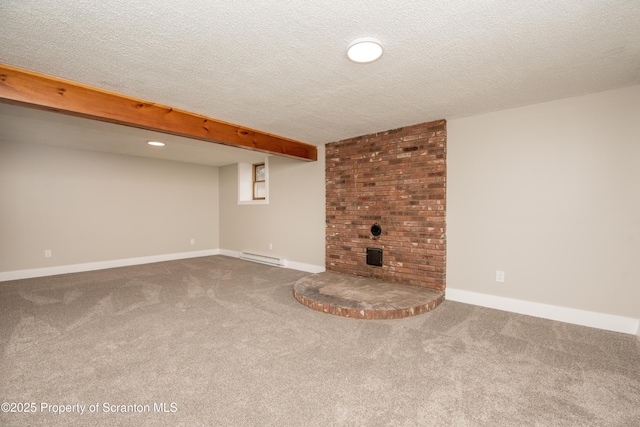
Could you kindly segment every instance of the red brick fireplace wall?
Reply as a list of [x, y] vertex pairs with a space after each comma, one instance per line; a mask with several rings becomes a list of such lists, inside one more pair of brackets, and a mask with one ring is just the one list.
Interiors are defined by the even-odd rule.
[[[446, 239], [445, 235], [446, 181], [446, 120], [439, 120], [326, 144], [326, 270], [379, 279], [402, 284], [421, 286], [441, 290], [445, 290]], [[378, 267], [365, 264], [367, 247], [383, 249], [383, 267]], [[380, 224], [383, 233], [375, 240], [369, 230], [374, 223]]]

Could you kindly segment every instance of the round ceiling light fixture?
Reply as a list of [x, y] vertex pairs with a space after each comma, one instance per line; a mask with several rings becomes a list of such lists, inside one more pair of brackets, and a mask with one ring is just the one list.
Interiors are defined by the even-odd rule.
[[369, 37], [362, 37], [351, 42], [348, 46], [347, 51], [347, 55], [350, 60], [357, 63], [369, 63], [375, 61], [381, 57], [383, 52], [383, 49], [381, 41], [375, 38]]
[[148, 141], [148, 145], [157, 146], [162, 147], [160, 146], [165, 146], [165, 143], [157, 141]]

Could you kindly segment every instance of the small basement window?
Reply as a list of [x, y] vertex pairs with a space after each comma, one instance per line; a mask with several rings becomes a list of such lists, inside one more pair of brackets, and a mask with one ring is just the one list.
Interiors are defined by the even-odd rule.
[[253, 164], [249, 163], [238, 163], [238, 204], [269, 204], [269, 163], [267, 157], [263, 162]]
[[253, 164], [253, 200], [265, 200], [266, 194], [266, 172], [265, 163]]

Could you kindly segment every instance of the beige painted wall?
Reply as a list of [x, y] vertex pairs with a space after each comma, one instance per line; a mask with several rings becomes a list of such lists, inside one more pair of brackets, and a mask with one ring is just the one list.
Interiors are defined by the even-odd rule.
[[[220, 248], [233, 251], [249, 251], [261, 254], [282, 257], [290, 261], [325, 267], [325, 211], [324, 146], [318, 148], [318, 162], [307, 162], [281, 157], [269, 157], [270, 200], [268, 205], [238, 205], [237, 200], [237, 165], [220, 167]], [[268, 249], [271, 242], [273, 249]]]
[[[448, 121], [448, 149], [447, 232], [448, 238], [447, 287], [487, 294], [640, 319], [640, 86], [627, 88]], [[495, 276], [498, 269], [506, 272], [506, 283], [496, 283]]]
[[[219, 241], [218, 194], [218, 169], [214, 167], [33, 144], [20, 144], [0, 140], [0, 271], [10, 271], [169, 254], [218, 248]], [[44, 258], [45, 249], [52, 250], [52, 258]], [[196, 245], [189, 244], [191, 237], [196, 239]]]

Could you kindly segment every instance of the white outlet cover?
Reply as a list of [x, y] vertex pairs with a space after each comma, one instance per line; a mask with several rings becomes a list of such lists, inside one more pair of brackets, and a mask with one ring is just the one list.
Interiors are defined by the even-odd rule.
[[503, 271], [497, 270], [496, 273], [496, 281], [499, 282], [504, 282], [505, 280], [505, 272]]

